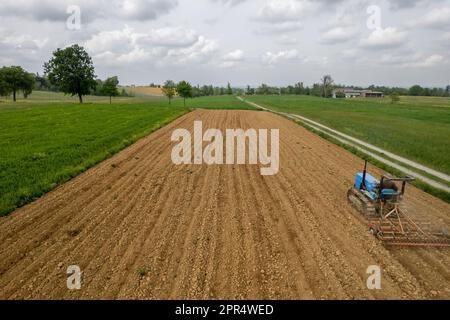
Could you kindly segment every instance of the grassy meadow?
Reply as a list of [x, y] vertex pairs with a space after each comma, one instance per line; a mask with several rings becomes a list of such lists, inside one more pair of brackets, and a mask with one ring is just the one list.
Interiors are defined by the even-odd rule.
[[399, 103], [391, 104], [389, 98], [381, 99], [325, 99], [308, 96], [247, 96], [246, 99], [277, 111], [292, 113], [301, 115], [345, 133], [438, 170], [450, 174], [450, 99], [435, 97], [402, 97]]

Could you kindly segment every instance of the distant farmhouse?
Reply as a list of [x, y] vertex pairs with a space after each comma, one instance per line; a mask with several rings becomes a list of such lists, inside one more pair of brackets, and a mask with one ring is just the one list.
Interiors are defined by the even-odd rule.
[[333, 90], [333, 98], [337, 98], [338, 95], [341, 95], [342, 97], [349, 98], [356, 98], [360, 97], [367, 98], [383, 98], [384, 94], [381, 92], [374, 91], [370, 90], [358, 90], [350, 88], [337, 88]]

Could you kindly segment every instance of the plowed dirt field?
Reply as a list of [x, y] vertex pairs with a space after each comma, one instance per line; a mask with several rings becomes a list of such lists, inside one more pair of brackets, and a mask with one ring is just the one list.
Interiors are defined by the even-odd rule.
[[[425, 248], [399, 249], [386, 248], [370, 234], [359, 214], [347, 203], [346, 192], [353, 182], [354, 174], [362, 169], [362, 160], [286, 119], [266, 112], [248, 111], [209, 111], [197, 110], [182, 117], [32, 203], [0, 219], [0, 299], [42, 298], [63, 299], [123, 298], [128, 299], [254, 299], [341, 299], [450, 298], [450, 249]], [[255, 128], [280, 129], [280, 172], [273, 176], [260, 176], [259, 165], [174, 165], [171, 160], [171, 133], [178, 128], [193, 129], [194, 120], [202, 120], [204, 129]], [[410, 211], [424, 214], [450, 227], [450, 205], [411, 186], [407, 188], [406, 205]], [[66, 286], [66, 267], [77, 264], [82, 270], [83, 282], [81, 290], [68, 290]], [[366, 286], [368, 265], [380, 265], [382, 272], [382, 290], [368, 290]], [[377, 176], [382, 172], [372, 167], [371, 172]]]

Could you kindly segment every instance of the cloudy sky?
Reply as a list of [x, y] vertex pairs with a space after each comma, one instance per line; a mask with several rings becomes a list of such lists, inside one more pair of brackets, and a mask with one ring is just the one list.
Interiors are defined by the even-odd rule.
[[139, 84], [160, 83], [167, 79], [180, 80], [185, 79], [195, 84], [209, 84], [222, 85], [230, 81], [234, 86], [257, 85], [263, 82], [272, 85], [285, 85], [300, 81], [309, 85], [319, 80], [322, 75], [331, 74], [337, 83], [364, 85], [371, 84], [409, 86], [417, 83], [426, 86], [444, 86], [450, 83], [450, 0], [204, 0], [0, 0], [0, 65], [21, 65], [31, 72], [43, 72], [42, 64], [48, 60], [55, 49], [76, 43], [83, 45], [93, 57], [97, 75], [101, 78], [118, 74], [121, 84]]

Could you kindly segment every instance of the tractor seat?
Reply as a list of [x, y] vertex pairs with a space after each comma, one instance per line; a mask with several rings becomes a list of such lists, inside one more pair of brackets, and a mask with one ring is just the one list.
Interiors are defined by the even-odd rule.
[[388, 200], [393, 198], [399, 195], [399, 193], [392, 189], [383, 189], [381, 192], [381, 198], [384, 199]]

